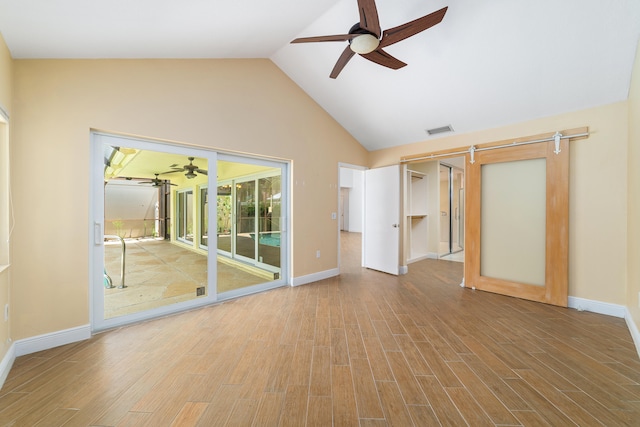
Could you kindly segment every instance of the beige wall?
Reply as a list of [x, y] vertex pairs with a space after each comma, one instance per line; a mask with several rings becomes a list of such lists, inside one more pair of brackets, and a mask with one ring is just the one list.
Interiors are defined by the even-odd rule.
[[455, 135], [408, 145], [372, 152], [370, 163], [372, 167], [397, 163], [401, 156], [418, 154], [443, 149], [462, 147], [466, 149], [472, 145], [584, 126], [588, 126], [591, 134], [588, 139], [573, 143], [571, 147], [570, 174], [570, 220], [569, 295], [577, 297], [623, 305], [627, 301], [626, 282], [627, 260], [627, 213], [627, 146], [628, 136], [627, 101], [600, 107], [478, 132]]
[[[5, 265], [0, 272], [0, 361], [5, 356], [11, 344], [10, 339], [10, 316], [9, 321], [5, 321], [4, 316], [4, 307], [9, 301], [9, 292], [11, 267], [6, 267], [8, 255], [8, 245], [5, 240], [0, 243], [0, 265]], [[7, 125], [0, 123], [0, 207], [0, 236], [7, 237], [9, 223], [8, 220], [7, 197], [6, 190], [8, 175], [6, 168], [8, 162], [6, 158], [2, 158], [8, 154]], [[11, 116], [12, 84], [12, 72], [13, 62], [1, 34], [0, 35], [0, 103], [7, 111]]]
[[629, 172], [628, 189], [629, 208], [628, 213], [628, 250], [627, 255], [628, 265], [628, 281], [627, 306], [637, 326], [640, 330], [640, 311], [639, 307], [640, 279], [640, 43], [636, 55], [629, 98], [629, 135], [628, 168]]
[[[169, 140], [191, 145], [265, 155], [292, 160], [293, 242], [293, 276], [298, 277], [337, 268], [337, 223], [330, 215], [338, 210], [338, 162], [366, 165], [367, 153], [354, 139], [269, 60], [232, 60], [14, 60], [14, 149], [12, 167], [13, 182], [20, 184], [13, 190], [16, 217], [12, 287], [15, 321], [14, 336], [18, 339], [87, 324], [89, 320], [88, 283], [89, 207], [89, 130], [95, 129]], [[316, 250], [321, 250], [322, 258], [316, 258]]]

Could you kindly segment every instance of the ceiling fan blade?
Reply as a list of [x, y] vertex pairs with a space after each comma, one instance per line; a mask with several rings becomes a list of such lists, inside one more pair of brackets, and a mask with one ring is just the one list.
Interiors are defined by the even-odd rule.
[[377, 9], [375, 2], [375, 0], [358, 0], [357, 3], [358, 3], [360, 18], [360, 22], [359, 24], [362, 29], [365, 29], [373, 33], [379, 38], [381, 31]]
[[380, 45], [381, 48], [391, 45], [412, 36], [429, 28], [441, 22], [448, 8], [449, 7], [444, 7], [444, 8], [425, 16], [404, 24], [384, 31]]
[[371, 61], [384, 66], [395, 70], [403, 67], [407, 65], [407, 64], [401, 61], [379, 48], [374, 51], [370, 53], [366, 54], [361, 54], [361, 56]]
[[195, 169], [196, 172], [204, 175], [208, 175], [208, 172], [205, 170], [199, 169]]
[[335, 79], [339, 74], [348, 62], [356, 53], [351, 50], [350, 46], [347, 46], [337, 61], [329, 77]]
[[319, 36], [309, 37], [297, 38], [289, 43], [298, 43], [319, 42], [326, 42], [343, 41], [347, 41], [353, 38], [359, 34], [344, 34], [342, 35], [337, 35]]
[[181, 172], [185, 169], [179, 168], [181, 169], [177, 169], [173, 170], [160, 173], [159, 175], [169, 174], [174, 173]]

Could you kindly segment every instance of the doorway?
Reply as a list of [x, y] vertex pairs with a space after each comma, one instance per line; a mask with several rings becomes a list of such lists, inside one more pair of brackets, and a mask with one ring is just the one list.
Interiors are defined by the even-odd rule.
[[439, 230], [440, 240], [438, 252], [438, 257], [441, 259], [464, 262], [464, 157], [447, 159], [447, 162], [440, 162], [439, 171], [439, 184], [440, 196], [439, 200], [440, 208], [440, 226]]
[[[351, 257], [357, 256], [359, 260], [351, 260], [359, 265], [362, 265], [363, 249], [362, 241], [363, 237], [364, 211], [364, 187], [365, 183], [364, 172], [366, 168], [360, 166], [348, 164], [339, 164], [338, 223], [338, 261], [340, 266], [342, 247], [350, 241], [354, 241], [354, 237], [360, 241], [357, 251], [350, 250]], [[348, 240], [343, 241], [342, 236], [347, 236]]]
[[[92, 137], [92, 189], [91, 276], [92, 328], [98, 330], [155, 317], [288, 284], [289, 239], [285, 232], [288, 208], [288, 163], [223, 153], [112, 135], [94, 133]], [[209, 188], [218, 188], [216, 203], [209, 203]], [[215, 224], [217, 239], [209, 241], [210, 224]], [[229, 249], [219, 242], [226, 239]]]

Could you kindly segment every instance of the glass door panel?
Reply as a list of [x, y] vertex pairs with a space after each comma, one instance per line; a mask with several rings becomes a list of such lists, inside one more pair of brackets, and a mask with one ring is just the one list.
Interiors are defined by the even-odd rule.
[[268, 288], [281, 281], [282, 257], [285, 250], [282, 244], [282, 214], [285, 201], [282, 185], [282, 166], [271, 166], [272, 162], [247, 161], [247, 163], [231, 161], [218, 161], [218, 169], [220, 178], [217, 193], [218, 273], [217, 291], [223, 296], [241, 294], [245, 288], [259, 286]]
[[279, 175], [258, 179], [259, 210], [258, 233], [259, 237], [258, 242], [258, 262], [268, 268], [267, 266], [271, 267], [275, 272], [279, 272], [280, 266], [280, 236], [281, 194], [281, 180]]
[[545, 285], [546, 190], [546, 159], [540, 158], [513, 162], [505, 162], [481, 165], [481, 203], [480, 226], [481, 243], [480, 276], [539, 286]]
[[[94, 298], [94, 324], [98, 329], [131, 322], [178, 309], [215, 301], [215, 294], [208, 295], [209, 271], [215, 271], [215, 266], [209, 265], [208, 251], [194, 247], [207, 242], [208, 206], [206, 196], [208, 157], [216, 154], [196, 152], [203, 157], [187, 157], [197, 153], [187, 149], [112, 136], [102, 136], [97, 140], [112, 140], [112, 143], [102, 143], [103, 177], [102, 231], [103, 241], [99, 247], [103, 257], [99, 268], [103, 274], [99, 286], [99, 298]], [[175, 215], [174, 230], [171, 230], [170, 212]], [[197, 165], [197, 169], [191, 170], [184, 165]]]
[[236, 194], [235, 213], [236, 217], [235, 246], [235, 254], [239, 256], [247, 258], [253, 261], [256, 256], [256, 196], [256, 186], [255, 181], [246, 181], [244, 182], [236, 183], [235, 188]]

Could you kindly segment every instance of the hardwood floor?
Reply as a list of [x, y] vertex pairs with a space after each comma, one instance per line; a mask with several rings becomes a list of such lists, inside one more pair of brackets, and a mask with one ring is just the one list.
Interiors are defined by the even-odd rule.
[[359, 235], [342, 234], [341, 276], [308, 285], [279, 289], [164, 318], [105, 332], [85, 341], [18, 358], [0, 394], [0, 425], [33, 426], [386, 426], [605, 425], [640, 425], [640, 362], [624, 320], [460, 288], [462, 263], [430, 260], [412, 264], [408, 275], [396, 277], [358, 267]]

